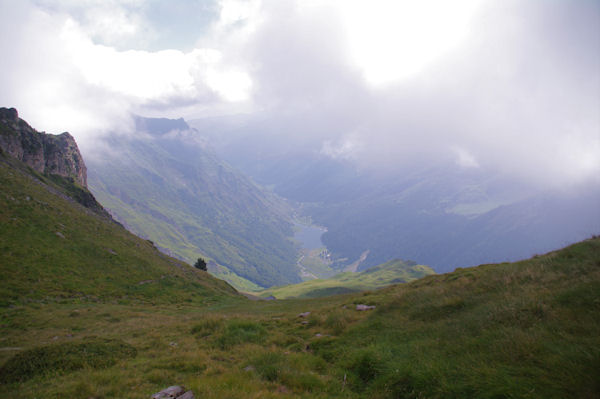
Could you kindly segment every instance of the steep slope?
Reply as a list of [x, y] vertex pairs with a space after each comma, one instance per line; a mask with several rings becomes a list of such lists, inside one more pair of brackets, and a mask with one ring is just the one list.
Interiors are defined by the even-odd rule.
[[[113, 300], [173, 303], [187, 300], [198, 303], [236, 295], [235, 291], [227, 284], [161, 253], [150, 243], [133, 235], [113, 221], [85, 188], [65, 177], [54, 174], [55, 170], [45, 168], [41, 174], [4, 151], [0, 152], [0, 269], [3, 277], [0, 286], [0, 297], [3, 306], [27, 302], [79, 301], [94, 301]], [[78, 163], [82, 171], [80, 183], [85, 183], [85, 166], [81, 158]], [[56, 156], [57, 163], [64, 165], [72, 159]]]
[[[150, 239], [173, 255], [190, 263], [203, 256], [243, 278], [263, 287], [300, 281], [295, 265], [297, 249], [289, 238], [293, 235], [290, 219], [291, 210], [285, 202], [251, 182], [248, 178], [218, 159], [197, 136], [197, 132], [189, 128], [183, 120], [136, 118], [137, 132], [131, 136], [115, 135], [106, 139], [105, 143], [110, 151], [92, 153], [88, 160], [90, 188], [103, 204], [132, 231]], [[239, 278], [229, 280], [241, 286]], [[227, 273], [222, 273], [223, 278], [228, 278]]]

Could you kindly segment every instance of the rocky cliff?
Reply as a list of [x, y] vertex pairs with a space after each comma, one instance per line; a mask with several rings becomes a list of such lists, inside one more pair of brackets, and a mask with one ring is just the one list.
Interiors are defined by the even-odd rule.
[[80, 186], [87, 187], [87, 173], [85, 164], [74, 139], [69, 133], [54, 135], [36, 131], [26, 122], [19, 118], [17, 110], [13, 108], [0, 108], [0, 149], [25, 163], [38, 172], [46, 174], [53, 174], [73, 179]]

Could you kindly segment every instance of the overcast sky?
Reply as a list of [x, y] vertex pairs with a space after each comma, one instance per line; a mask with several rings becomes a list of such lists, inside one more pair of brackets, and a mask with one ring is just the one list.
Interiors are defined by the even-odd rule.
[[482, 168], [501, 172], [545, 186], [600, 185], [600, 1], [596, 0], [369, 0], [167, 0], [0, 0], [0, 106], [17, 107], [21, 116], [38, 129], [55, 133], [70, 131], [86, 151], [93, 151], [93, 138], [115, 129], [125, 131], [131, 126], [130, 114], [193, 118], [244, 113], [256, 116], [267, 133], [314, 140], [323, 155], [389, 168], [416, 160], [448, 159], [465, 169]]

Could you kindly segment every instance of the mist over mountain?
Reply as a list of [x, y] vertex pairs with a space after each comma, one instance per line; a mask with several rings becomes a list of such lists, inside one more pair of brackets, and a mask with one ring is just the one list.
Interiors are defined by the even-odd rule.
[[195, 120], [190, 123], [215, 146], [217, 152], [233, 165], [246, 172], [262, 184], [271, 186], [279, 195], [301, 204], [304, 214], [329, 230], [322, 237], [323, 242], [336, 258], [347, 258], [349, 264], [369, 250], [366, 260], [360, 264], [359, 270], [396, 258], [409, 259], [432, 266], [437, 272], [446, 272], [462, 266], [521, 259], [584, 239], [600, 231], [600, 187], [594, 184], [574, 187], [555, 188], [535, 185], [498, 171], [461, 164], [452, 159], [414, 161], [409, 165], [383, 171], [366, 167], [350, 159], [336, 158], [324, 151], [319, 141], [311, 138], [295, 141], [284, 138], [265, 128], [264, 121], [246, 116]]
[[260, 286], [298, 282], [299, 278], [296, 269], [296, 246], [290, 239], [293, 233], [291, 219], [292, 210], [285, 201], [258, 186], [245, 176], [219, 159], [193, 129], [182, 119], [173, 120], [169, 119], [135, 117], [135, 133], [107, 136], [88, 160], [90, 189], [118, 220], [122, 222], [132, 231], [151, 240], [168, 252], [192, 264], [200, 257], [206, 257], [210, 264], [215, 263], [218, 276], [219, 267], [224, 267], [223, 273], [233, 273]]

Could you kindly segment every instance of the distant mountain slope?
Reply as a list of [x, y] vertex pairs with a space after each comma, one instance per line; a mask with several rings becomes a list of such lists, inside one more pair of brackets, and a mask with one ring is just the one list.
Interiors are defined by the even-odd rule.
[[[483, 263], [513, 261], [555, 249], [600, 232], [600, 187], [591, 187], [577, 194], [564, 191], [534, 193], [522, 198], [500, 198], [510, 190], [497, 182], [490, 182], [479, 176], [470, 176], [466, 173], [438, 170], [432, 172], [419, 174], [416, 179], [398, 179], [396, 186], [386, 186], [346, 202], [322, 203], [306, 208], [316, 222], [329, 228], [321, 239], [332, 253], [354, 259], [368, 249], [370, 254], [361, 269], [397, 256], [413, 259], [432, 266], [438, 272], [450, 271], [457, 267], [478, 265]], [[360, 235], [352, 234], [357, 230], [362, 231]]]
[[273, 288], [264, 290], [258, 293], [252, 293], [264, 297], [273, 296], [278, 299], [295, 298], [313, 298], [353, 292], [371, 290], [381, 288], [393, 284], [409, 282], [435, 273], [430, 267], [422, 265], [418, 265], [414, 262], [398, 260], [393, 260], [358, 273], [348, 272], [341, 273], [327, 279], [318, 279], [307, 281], [297, 284]]
[[276, 193], [292, 201], [304, 203], [303, 210], [314, 222], [328, 228], [321, 239], [336, 260], [346, 258], [349, 264], [355, 261], [366, 251], [370, 251], [359, 270], [396, 258], [409, 259], [429, 265], [438, 272], [446, 272], [455, 268], [492, 262], [513, 261], [549, 251], [600, 233], [600, 186], [568, 187], [542, 190], [532, 184], [513, 179], [482, 167], [466, 168], [458, 166], [453, 159], [442, 159], [417, 165], [399, 162], [384, 173], [376, 172], [342, 157], [335, 159], [324, 154], [322, 141], [309, 134], [295, 140], [280, 131], [269, 130], [266, 121], [240, 115], [196, 120], [191, 124], [214, 143], [219, 155], [248, 174], [259, 183], [271, 186]]
[[[92, 154], [88, 159], [90, 188], [103, 204], [132, 231], [150, 239], [179, 258], [192, 263], [200, 256], [204, 256], [249, 281], [263, 287], [300, 281], [295, 265], [297, 250], [290, 238], [293, 234], [289, 206], [279, 198], [256, 185], [243, 175], [222, 161], [205, 146], [183, 120], [136, 118], [137, 132], [131, 136], [115, 135], [106, 139], [105, 143], [109, 150]], [[230, 280], [237, 283], [239, 279]]]
[[10, 304], [31, 301], [87, 300], [98, 301], [110, 300], [156, 302], [169, 303], [187, 301], [198, 303], [238, 295], [228, 284], [161, 253], [150, 243], [133, 235], [111, 219], [86, 189], [60, 176], [40, 173], [5, 152], [0, 150], [0, 270], [2, 277], [0, 284], [0, 305], [6, 306]]

